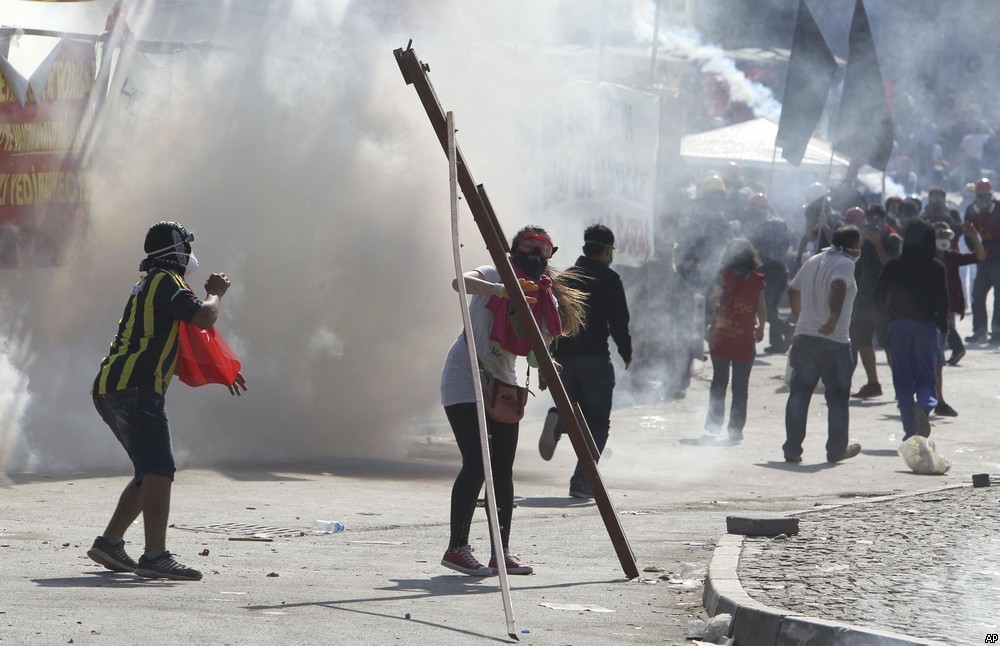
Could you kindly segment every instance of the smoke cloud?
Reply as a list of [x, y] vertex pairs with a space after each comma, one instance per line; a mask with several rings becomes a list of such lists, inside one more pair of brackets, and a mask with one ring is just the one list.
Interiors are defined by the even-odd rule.
[[[217, 327], [242, 360], [251, 391], [237, 400], [219, 385], [192, 390], [175, 380], [166, 399], [180, 465], [205, 466], [229, 462], [318, 460], [348, 456], [390, 458], [399, 454], [413, 430], [441, 420], [437, 382], [444, 355], [461, 326], [452, 277], [446, 161], [413, 89], [405, 85], [391, 53], [412, 38], [445, 109], [455, 111], [460, 144], [477, 180], [485, 184], [507, 235], [528, 222], [549, 226], [562, 250], [555, 263], [572, 264], [585, 223], [568, 217], [538, 221], [539, 186], [526, 184], [540, 167], [579, 156], [576, 149], [524, 145], [524, 133], [553, 134], [544, 109], [562, 102], [567, 82], [608, 80], [609, 49], [617, 52], [614, 81], [648, 74], [654, 4], [596, 0], [550, 3], [284, 0], [219, 3], [224, 9], [162, 8], [176, 3], [135, 3], [128, 22], [142, 38], [226, 46], [148, 55], [148, 62], [130, 60], [130, 78], [116, 77], [93, 151], [91, 221], [66, 267], [0, 271], [0, 470], [122, 468], [128, 462], [89, 402], [90, 384], [111, 339], [137, 272], [145, 228], [160, 219], [177, 220], [193, 231], [202, 270], [190, 279], [197, 292], [209, 272], [223, 271], [234, 280]], [[706, 38], [663, 22], [657, 47], [696, 61], [700, 68], [727, 81], [733, 97], [776, 122], [780, 106], [765, 86], [752, 82]], [[0, 0], [5, 24], [100, 33], [110, 1], [61, 6]], [[462, 207], [465, 268], [489, 262], [475, 225]], [[799, 205], [809, 178], [789, 185], [787, 203]], [[833, 20], [823, 6], [813, 6], [825, 31]], [[12, 58], [33, 46], [26, 36], [12, 46]], [[849, 21], [848, 3], [839, 2], [837, 21]], [[570, 126], [563, 129], [570, 143], [577, 134]], [[634, 303], [638, 327], [643, 303]]]
[[[222, 44], [227, 48], [123, 60], [131, 75], [115, 78], [93, 152], [91, 220], [67, 267], [5, 271], [0, 276], [4, 344], [2, 422], [6, 470], [70, 470], [125, 466], [128, 462], [90, 403], [89, 389], [138, 274], [144, 230], [157, 220], [177, 220], [193, 231], [201, 269], [189, 281], [198, 293], [208, 273], [222, 271], [233, 279], [217, 327], [243, 362], [251, 391], [237, 400], [219, 385], [190, 389], [174, 379], [166, 398], [176, 454], [181, 467], [267, 461], [275, 463], [343, 457], [392, 458], [401, 452], [408, 433], [441, 416], [437, 383], [444, 355], [462, 326], [452, 282], [446, 160], [413, 89], [405, 85], [391, 52], [413, 38], [420, 57], [432, 66], [432, 79], [446, 110], [456, 111], [460, 143], [478, 181], [485, 182], [507, 236], [530, 220], [515, 182], [504, 180], [526, 161], [514, 142], [530, 112], [597, 58], [542, 56], [574, 38], [553, 10], [498, 2], [474, 9], [458, 1], [431, 7], [415, 2], [296, 2], [250, 3], [253, 9], [167, 20], [143, 3], [129, 14], [129, 25], [141, 38]], [[462, 210], [466, 268], [489, 262], [487, 253], [467, 211]], [[94, 12], [60, 27], [101, 32], [104, 15]], [[579, 239], [566, 239], [565, 265], [572, 264]], [[588, 16], [599, 15], [599, 3], [591, 3]]]

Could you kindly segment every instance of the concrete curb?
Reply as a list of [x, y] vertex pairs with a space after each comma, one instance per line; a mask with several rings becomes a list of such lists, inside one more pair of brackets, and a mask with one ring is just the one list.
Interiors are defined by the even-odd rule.
[[709, 566], [704, 588], [703, 604], [709, 617], [725, 612], [733, 616], [728, 636], [732, 637], [734, 646], [798, 646], [804, 644], [820, 644], [836, 646], [943, 646], [940, 642], [924, 640], [903, 635], [795, 614], [785, 609], [768, 606], [753, 599], [746, 593], [739, 580], [737, 570], [744, 540], [742, 535], [724, 534], [719, 539]]

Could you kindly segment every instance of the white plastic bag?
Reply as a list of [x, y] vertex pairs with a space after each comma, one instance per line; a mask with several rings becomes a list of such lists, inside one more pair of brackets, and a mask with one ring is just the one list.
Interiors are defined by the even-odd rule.
[[900, 445], [898, 452], [912, 471], [918, 474], [939, 475], [945, 474], [951, 467], [951, 462], [937, 454], [933, 440], [920, 436], [912, 436]]

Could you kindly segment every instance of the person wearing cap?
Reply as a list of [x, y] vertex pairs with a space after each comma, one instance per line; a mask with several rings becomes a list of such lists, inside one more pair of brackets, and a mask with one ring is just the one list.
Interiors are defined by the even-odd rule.
[[[966, 353], [960, 336], [955, 329], [956, 316], [960, 318], [964, 317], [965, 307], [964, 291], [962, 287], [959, 269], [962, 266], [982, 262], [985, 258], [985, 251], [974, 226], [970, 223], [966, 223], [963, 229], [974, 250], [972, 253], [963, 253], [956, 250], [953, 243], [954, 233], [946, 222], [933, 222], [936, 240], [936, 256], [945, 266], [948, 291], [948, 334], [939, 336], [939, 344], [937, 366], [937, 396], [938, 402], [934, 409], [934, 414], [942, 416], [957, 416], [958, 414], [943, 398], [943, 365], [956, 366]], [[951, 349], [951, 357], [945, 362], [944, 349], [946, 342]]]
[[873, 340], [877, 338], [882, 348], [887, 348], [888, 320], [873, 306], [872, 297], [874, 286], [883, 267], [888, 260], [900, 254], [902, 240], [886, 222], [885, 213], [881, 205], [870, 206], [867, 213], [857, 206], [845, 211], [844, 220], [859, 227], [864, 232], [860, 256], [855, 266], [855, 277], [858, 289], [850, 327], [850, 339], [856, 365], [859, 356], [867, 379], [866, 383], [851, 397], [863, 399], [880, 397], [883, 393], [877, 372], [877, 363]]
[[[994, 199], [992, 183], [984, 178], [975, 183], [975, 200], [965, 211], [964, 222], [973, 224], [981, 239], [987, 258], [979, 264], [973, 284], [972, 295], [973, 334], [965, 339], [966, 342], [980, 344], [989, 342], [994, 345], [1000, 344], [1000, 310], [997, 306], [997, 288], [1000, 284], [1000, 202]], [[986, 310], [986, 301], [992, 289], [994, 293], [994, 305], [991, 323], [987, 321]], [[992, 337], [987, 336], [992, 326]]]
[[[97, 538], [88, 553], [89, 557], [112, 571], [133, 572], [140, 577], [179, 580], [201, 580], [201, 572], [178, 563], [166, 548], [166, 534], [175, 468], [164, 398], [176, 366], [178, 349], [177, 330], [181, 320], [203, 330], [211, 328], [219, 316], [222, 298], [230, 286], [230, 279], [223, 273], [211, 274], [205, 282], [206, 299], [198, 299], [185, 281], [199, 266], [191, 246], [194, 236], [176, 222], [159, 222], [148, 229], [144, 244], [145, 258], [139, 263], [139, 271], [145, 274], [132, 288], [109, 353], [102, 361], [92, 386], [92, 396], [96, 408], [124, 448], [134, 467], [134, 475], [120, 495], [117, 506], [103, 534]], [[124, 549], [124, 534], [142, 513], [146, 548], [137, 562]], [[229, 390], [235, 396], [247, 389], [243, 375], [239, 374]]]
[[[597, 459], [605, 448], [609, 435], [613, 391], [616, 383], [608, 341], [610, 335], [627, 371], [632, 362], [632, 342], [629, 330], [629, 312], [624, 289], [620, 276], [610, 268], [615, 252], [615, 236], [607, 226], [596, 224], [585, 229], [583, 251], [574, 264], [575, 271], [565, 273], [571, 285], [585, 294], [585, 313], [581, 330], [576, 336], [559, 338], [554, 342], [553, 357], [562, 367], [560, 376], [570, 400], [579, 404], [598, 451]], [[539, 451], [544, 461], [552, 458], [556, 445], [564, 430], [554, 407], [549, 410], [539, 441]], [[585, 499], [594, 497], [579, 462], [569, 482], [570, 497]]]

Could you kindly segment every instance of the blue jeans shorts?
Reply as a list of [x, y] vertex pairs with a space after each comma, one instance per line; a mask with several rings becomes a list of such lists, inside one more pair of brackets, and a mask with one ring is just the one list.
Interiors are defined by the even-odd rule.
[[163, 396], [153, 391], [133, 388], [94, 396], [94, 404], [103, 419], [112, 430], [133, 463], [136, 481], [140, 483], [145, 475], [159, 475], [168, 477], [172, 480], [176, 470], [172, 452], [168, 421], [165, 413]]

